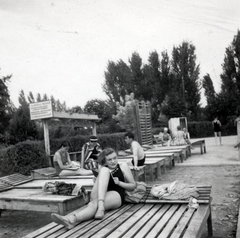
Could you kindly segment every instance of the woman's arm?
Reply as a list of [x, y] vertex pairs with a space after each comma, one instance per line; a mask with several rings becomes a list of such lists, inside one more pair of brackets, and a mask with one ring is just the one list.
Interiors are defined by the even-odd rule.
[[[70, 164], [64, 165], [62, 162], [61, 155], [57, 152], [56, 151], [54, 158], [55, 156], [55, 162], [56, 160], [59, 166], [62, 170], [67, 169], [75, 170], [75, 169], [77, 170], [78, 168], [74, 166], [73, 167], [70, 161]], [[71, 162], [70, 158], [68, 158], [70, 160]], [[67, 156], [69, 157], [69, 155]]]
[[134, 169], [137, 169], [138, 162], [138, 158], [137, 154], [138, 150], [137, 145], [134, 140], [131, 145], [132, 149], [134, 164]]
[[81, 168], [84, 168], [85, 152], [85, 143], [82, 147], [81, 156]]
[[130, 191], [135, 189], [136, 187], [136, 183], [133, 177], [132, 173], [130, 169], [126, 163], [121, 163], [120, 166], [122, 171], [124, 175], [125, 181], [127, 182], [118, 181], [120, 180], [116, 177], [113, 177], [115, 183], [119, 186], [125, 189]]

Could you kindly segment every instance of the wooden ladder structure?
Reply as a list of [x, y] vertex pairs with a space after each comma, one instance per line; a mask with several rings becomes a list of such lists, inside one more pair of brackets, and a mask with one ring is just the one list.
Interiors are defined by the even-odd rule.
[[142, 145], [152, 145], [153, 143], [152, 125], [151, 110], [152, 110], [150, 102], [144, 102], [146, 101], [138, 102], [140, 101], [135, 100], [134, 107], [135, 125], [135, 132], [136, 140]]

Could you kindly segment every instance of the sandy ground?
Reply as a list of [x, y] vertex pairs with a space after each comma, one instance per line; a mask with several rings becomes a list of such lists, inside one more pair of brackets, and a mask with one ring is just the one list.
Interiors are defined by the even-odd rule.
[[[240, 194], [239, 190], [240, 180], [240, 160], [238, 160], [238, 150], [232, 147], [236, 141], [236, 136], [222, 138], [223, 145], [221, 146], [215, 143], [214, 138], [206, 138], [207, 153], [201, 156], [199, 148], [197, 148], [192, 151], [192, 156], [182, 163], [176, 165], [176, 167], [171, 170], [167, 170], [167, 173], [160, 178], [162, 179], [153, 183], [168, 183], [176, 180], [185, 183], [199, 185], [201, 184], [212, 185], [212, 208], [213, 230], [214, 238], [232, 238], [236, 237], [237, 224], [238, 218], [238, 211], [240, 200]], [[3, 211], [0, 220], [0, 237], [7, 238], [23, 237], [25, 235], [51, 222], [50, 213], [33, 212], [25, 211]], [[207, 225], [206, 228], [202, 238], [207, 238]]]

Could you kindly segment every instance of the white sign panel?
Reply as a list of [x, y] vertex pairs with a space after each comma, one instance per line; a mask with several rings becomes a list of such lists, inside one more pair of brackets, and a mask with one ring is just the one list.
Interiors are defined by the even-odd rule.
[[53, 114], [52, 105], [51, 101], [42, 101], [44, 102], [31, 103], [30, 106], [30, 114], [31, 120], [33, 120], [49, 118], [53, 117]]

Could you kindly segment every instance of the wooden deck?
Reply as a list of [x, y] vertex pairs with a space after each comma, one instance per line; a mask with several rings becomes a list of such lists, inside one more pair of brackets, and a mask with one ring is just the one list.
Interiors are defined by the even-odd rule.
[[121, 208], [107, 212], [105, 215], [103, 220], [96, 220], [92, 219], [88, 221], [80, 223], [70, 230], [68, 230], [64, 227], [53, 222], [35, 231], [24, 237], [25, 238], [30, 238], [59, 237], [63, 238], [70, 237], [92, 237], [99, 238], [103, 237], [114, 238], [122, 237], [129, 238], [137, 238], [146, 237], [151, 238], [156, 237], [169, 238], [167, 237], [178, 238], [182, 237], [187, 238], [200, 238], [206, 225], [208, 226], [208, 233], [209, 237], [212, 237], [212, 230], [211, 207], [210, 197], [211, 187], [207, 186], [200, 186], [199, 188], [202, 192], [202, 203], [199, 199], [199, 205], [198, 209], [188, 208], [187, 201], [169, 201], [147, 198], [145, 198], [140, 204], [124, 204]]

